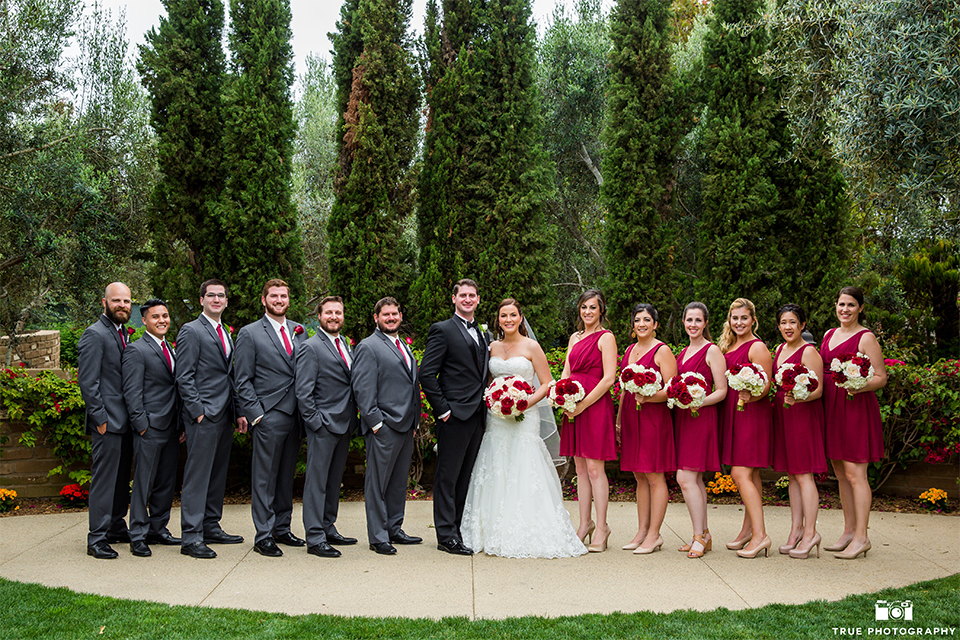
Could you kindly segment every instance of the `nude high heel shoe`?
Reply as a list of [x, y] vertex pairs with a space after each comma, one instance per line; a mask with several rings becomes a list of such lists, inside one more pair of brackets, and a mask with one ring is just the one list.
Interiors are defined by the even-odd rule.
[[587, 548], [589, 552], [595, 552], [593, 553], [604, 552], [606, 549], [608, 540], [612, 532], [608, 527], [606, 535], [601, 542], [592, 542]]
[[745, 538], [726, 543], [726, 547], [730, 550], [739, 550], [746, 546], [752, 539], [752, 533], [746, 536]]
[[591, 543], [593, 539], [593, 534], [596, 528], [595, 522], [591, 521], [589, 525], [585, 534], [580, 539], [582, 543], [586, 544], [586, 540], [589, 536]]
[[836, 544], [823, 547], [825, 551], [832, 552], [840, 552], [845, 550], [849, 546], [852, 541], [852, 537], [844, 541], [842, 537]]
[[845, 551], [841, 553], [836, 553], [835, 557], [839, 559], [855, 559], [862, 553], [865, 559], [867, 553], [872, 547], [869, 540], [862, 545], [856, 545], [852, 542], [847, 546]]
[[632, 552], [636, 555], [641, 555], [650, 554], [661, 549], [664, 542], [662, 536], [658, 536], [657, 541], [654, 546], [650, 548], [646, 548], [639, 546]]
[[751, 551], [747, 551], [744, 549], [737, 550], [736, 552], [739, 557], [746, 558], [755, 558], [759, 555], [760, 551], [764, 551], [764, 556], [768, 558], [768, 552], [772, 545], [772, 542], [769, 536], [765, 536], [758, 547]]
[[816, 533], [810, 545], [805, 549], [801, 547], [799, 543], [796, 548], [789, 551], [789, 556], [792, 558], [803, 559], [807, 559], [812, 549], [816, 546], [817, 552], [817, 556], [819, 559], [819, 549], [821, 541], [821, 537], [819, 533]]

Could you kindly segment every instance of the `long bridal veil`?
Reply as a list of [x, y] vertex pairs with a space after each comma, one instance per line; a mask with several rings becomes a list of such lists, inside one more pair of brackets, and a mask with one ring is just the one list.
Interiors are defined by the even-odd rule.
[[[563, 466], [567, 462], [565, 457], [560, 455], [560, 438], [553, 409], [547, 402], [542, 401], [538, 407], [540, 415], [540, 436], [544, 443], [553, 461], [554, 465], [558, 467]], [[537, 340], [529, 321], [524, 317], [523, 321], [529, 337], [534, 340]], [[538, 389], [541, 383], [534, 372], [534, 387]]]

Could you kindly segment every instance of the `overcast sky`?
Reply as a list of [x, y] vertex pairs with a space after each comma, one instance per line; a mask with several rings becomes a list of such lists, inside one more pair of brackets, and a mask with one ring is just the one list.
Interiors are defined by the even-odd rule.
[[[304, 72], [306, 56], [312, 52], [329, 59], [331, 46], [326, 34], [334, 30], [342, 3], [337, 0], [290, 0], [293, 18], [292, 22], [296, 72], [298, 76]], [[158, 17], [165, 12], [161, 0], [99, 0], [102, 7], [111, 10], [114, 22], [123, 8], [126, 12], [127, 35], [131, 45], [131, 55], [137, 55], [136, 45], [144, 43], [144, 34], [158, 23]], [[555, 3], [566, 4], [568, 13], [572, 12], [573, 0], [534, 0], [533, 17], [541, 29], [552, 15]], [[423, 32], [423, 16], [427, 0], [413, 0], [413, 15], [411, 26], [418, 34]], [[613, 0], [605, 0], [604, 6], [608, 7], [613, 4]], [[93, 5], [93, 0], [84, 0], [89, 7]], [[229, 6], [229, 0], [224, 0], [225, 7]]]

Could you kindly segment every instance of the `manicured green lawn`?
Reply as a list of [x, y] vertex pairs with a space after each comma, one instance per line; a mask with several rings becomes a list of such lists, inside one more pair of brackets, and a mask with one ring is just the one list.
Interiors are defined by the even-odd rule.
[[[247, 638], [259, 640], [279, 638], [527, 638], [592, 640], [596, 638], [717, 639], [763, 638], [777, 639], [850, 637], [833, 632], [835, 627], [862, 628], [862, 638], [879, 636], [868, 634], [869, 629], [879, 627], [943, 628], [960, 626], [960, 573], [949, 577], [900, 588], [848, 597], [839, 602], [816, 601], [802, 605], [773, 605], [742, 611], [720, 609], [708, 612], [680, 611], [668, 614], [646, 613], [577, 616], [555, 619], [531, 617], [471, 622], [462, 618], [450, 618], [439, 621], [390, 618], [344, 618], [320, 615], [295, 616], [238, 610], [166, 605], [101, 597], [0, 579], [0, 602], [4, 603], [0, 623], [0, 639], [132, 638], [165, 640]], [[874, 606], [877, 599], [914, 602], [913, 622], [874, 622]], [[960, 629], [953, 632], [940, 637], [960, 638]], [[357, 593], [359, 599], [371, 595]], [[889, 635], [879, 637], [908, 637]]]

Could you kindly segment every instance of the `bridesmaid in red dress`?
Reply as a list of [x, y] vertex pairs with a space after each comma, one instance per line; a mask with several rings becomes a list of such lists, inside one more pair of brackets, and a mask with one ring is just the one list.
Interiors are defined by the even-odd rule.
[[[624, 390], [621, 395], [617, 421], [617, 430], [621, 443], [621, 471], [634, 473], [637, 483], [638, 533], [631, 542], [623, 546], [623, 550], [632, 550], [636, 554], [648, 554], [661, 549], [663, 542], [660, 532], [669, 499], [664, 473], [676, 470], [673, 419], [666, 405], [666, 385], [653, 396], [636, 396]], [[666, 382], [677, 373], [676, 359], [667, 345], [656, 339], [658, 311], [650, 304], [640, 303], [632, 309], [632, 331], [638, 340], [629, 346], [621, 363], [621, 368], [636, 363], [659, 372]]]
[[785, 342], [778, 348], [774, 364], [774, 372], [783, 364], [802, 365], [816, 375], [820, 385], [802, 402], [781, 389], [777, 391], [773, 405], [774, 419], [774, 455], [773, 466], [775, 470], [788, 473], [791, 517], [791, 528], [787, 543], [779, 547], [780, 553], [804, 560], [815, 546], [818, 557], [821, 537], [815, 528], [820, 499], [813, 475], [827, 471], [823, 442], [824, 429], [822, 397], [824, 377], [822, 361], [815, 347], [805, 342], [801, 334], [805, 327], [805, 313], [797, 304], [786, 304], [777, 311], [778, 327]]
[[850, 286], [840, 290], [836, 306], [836, 314], [841, 326], [827, 332], [821, 345], [821, 353], [825, 371], [829, 372], [832, 359], [845, 354], [860, 352], [868, 356], [874, 369], [874, 376], [862, 390], [848, 391], [837, 387], [832, 378], [825, 381], [823, 395], [826, 433], [825, 437], [826, 457], [831, 460], [838, 480], [844, 520], [844, 531], [836, 544], [823, 547], [827, 551], [837, 552], [836, 558], [853, 559], [871, 549], [867, 533], [872, 494], [867, 477], [867, 465], [884, 457], [881, 417], [875, 390], [886, 386], [887, 378], [882, 352], [876, 337], [861, 324], [865, 321], [863, 291], [858, 287]]
[[[765, 530], [762, 506], [762, 487], [759, 469], [770, 466], [772, 459], [773, 439], [772, 413], [768, 394], [772, 377], [772, 362], [768, 349], [754, 332], [758, 325], [754, 303], [744, 298], [738, 298], [731, 305], [718, 346], [724, 354], [727, 370], [735, 364], [755, 363], [767, 373], [768, 383], [760, 396], [753, 396], [748, 392], [729, 389], [721, 420], [721, 463], [732, 466], [731, 475], [739, 490], [744, 507], [744, 521], [740, 532], [735, 540], [726, 545], [728, 549], [735, 550], [740, 557], [756, 558], [762, 550], [767, 556], [772, 543]], [[738, 400], [743, 401], [743, 411], [737, 411]]]
[[[572, 378], [583, 384], [586, 395], [577, 405], [573, 412], [565, 412], [562, 425], [560, 454], [574, 457], [577, 476], [577, 488], [580, 522], [577, 534], [582, 542], [590, 534], [591, 540], [588, 550], [592, 552], [605, 551], [610, 533], [606, 518], [609, 495], [609, 488], [604, 461], [617, 459], [614, 426], [615, 418], [612, 399], [609, 392], [617, 377], [617, 346], [613, 333], [603, 327], [606, 317], [606, 305], [600, 290], [588, 290], [581, 295], [577, 304], [579, 312], [578, 331], [571, 335], [561, 379]], [[592, 521], [591, 512], [594, 502], [596, 506], [597, 522]]]
[[678, 373], [696, 372], [702, 375], [712, 390], [693, 418], [691, 410], [676, 408], [674, 412], [675, 430], [675, 446], [677, 461], [677, 478], [693, 525], [693, 540], [677, 549], [691, 558], [699, 558], [712, 549], [712, 539], [707, 526], [707, 494], [703, 479], [704, 471], [720, 471], [718, 439], [718, 404], [727, 396], [727, 382], [725, 376], [725, 361], [718, 347], [711, 342], [708, 328], [709, 314], [706, 306], [700, 302], [691, 302], [684, 308], [683, 319], [684, 328], [689, 338], [689, 344], [680, 354], [677, 361]]

